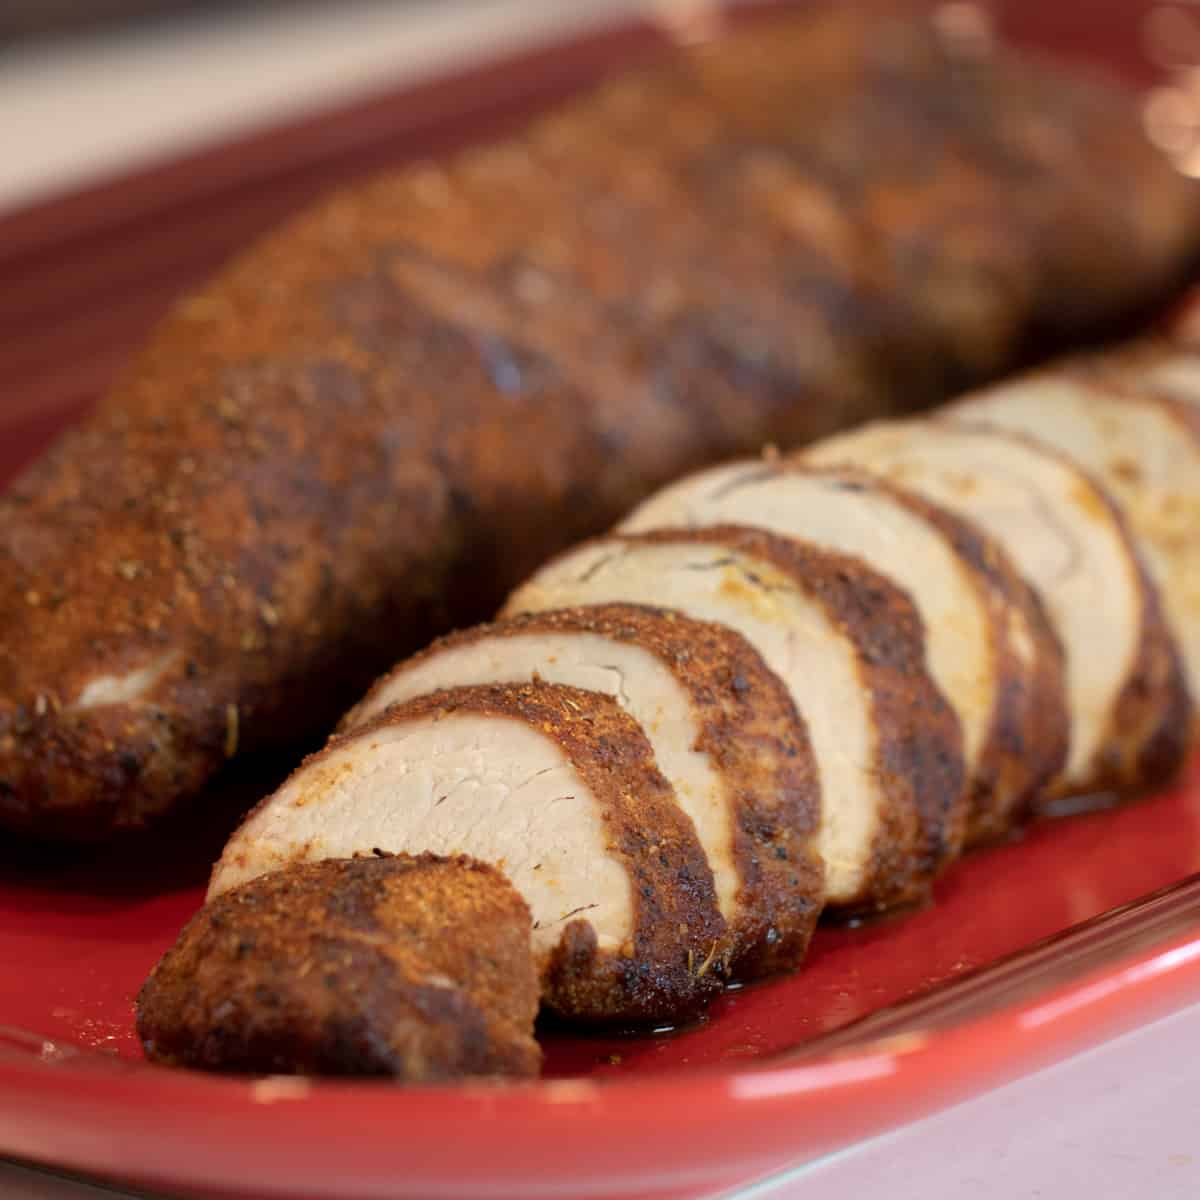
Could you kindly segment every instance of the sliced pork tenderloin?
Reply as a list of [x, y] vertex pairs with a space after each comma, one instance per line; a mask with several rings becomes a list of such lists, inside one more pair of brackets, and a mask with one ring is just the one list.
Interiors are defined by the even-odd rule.
[[530, 949], [530, 909], [496, 869], [461, 858], [373, 856], [297, 864], [257, 877], [223, 893], [196, 914], [144, 984], [138, 999], [138, 1030], [149, 1059], [170, 1065], [248, 1073], [389, 1076], [405, 1082], [434, 1082], [466, 1075], [537, 1075], [542, 1055], [532, 1033], [539, 1002], [538, 978]]
[[1126, 385], [1091, 373], [1062, 369], [1039, 373], [975, 394], [948, 411], [952, 419], [985, 424], [1027, 434], [1061, 451], [1089, 472], [1119, 504], [1158, 588], [1159, 595], [1186, 666], [1191, 697], [1200, 696], [1200, 440], [1200, 412], [1186, 412], [1180, 404], [1150, 389], [1137, 389], [1134, 378]]
[[231, 839], [213, 872], [209, 902], [237, 884], [290, 863], [373, 852], [463, 854], [498, 867], [523, 896], [533, 915], [532, 942], [545, 1004], [572, 1020], [638, 1022], [678, 1018], [699, 1011], [719, 986], [724, 967], [716, 958], [726, 939], [709, 865], [695, 830], [654, 761], [653, 751], [636, 721], [606, 694], [541, 683], [453, 688], [395, 706], [356, 729], [334, 738], [253, 811]]
[[939, 869], [958, 853], [963, 840], [966, 804], [961, 734], [955, 715], [925, 671], [921, 620], [903, 593], [861, 563], [754, 530], [731, 526], [702, 531], [672, 530], [591, 541], [548, 564], [510, 598], [506, 612], [541, 611], [589, 604], [634, 603], [648, 598], [697, 620], [717, 622], [745, 637], [785, 685], [807, 727], [819, 771], [822, 808], [817, 844], [825, 865], [827, 902], [845, 909], [880, 909], [922, 897]]
[[852, 464], [872, 470], [975, 522], [1000, 543], [1045, 605], [1066, 653], [1066, 683], [1070, 714], [1070, 751], [1064, 772], [1052, 789], [1054, 794], [1138, 790], [1168, 777], [1179, 767], [1189, 742], [1190, 704], [1181, 658], [1166, 622], [1157, 593], [1119, 509], [1100, 485], [1065, 455], [1022, 435], [945, 419], [873, 424], [815, 445], [806, 452], [806, 460], [820, 464]]
[[795, 967], [802, 959], [824, 900], [823, 868], [814, 844], [820, 811], [819, 777], [807, 733], [786, 689], [748, 642], [730, 629], [673, 612], [632, 605], [602, 605], [524, 615], [448, 636], [383, 677], [342, 723], [350, 729], [394, 705], [434, 691], [478, 684], [544, 680], [610, 695], [639, 723], [680, 806], [693, 823], [712, 870], [718, 904], [728, 928], [728, 945], [720, 948], [715, 962], [742, 979]]
[[1200, 306], [1193, 303], [1187, 342], [1146, 339], [1116, 351], [1082, 357], [1071, 360], [1076, 365], [1104, 377], [1118, 380], [1177, 400], [1193, 412], [1200, 408]]
[[733, 463], [701, 472], [664, 489], [634, 511], [620, 529], [631, 533], [673, 526], [700, 528], [729, 524], [751, 526], [857, 558], [904, 590], [923, 619], [928, 671], [954, 709], [963, 731], [964, 757], [970, 781], [969, 838], [976, 841], [1006, 830], [1025, 812], [1034, 795], [1062, 769], [1068, 733], [1061, 651], [1043, 612], [993, 541], [946, 510], [861, 471], [808, 468], [793, 459]]

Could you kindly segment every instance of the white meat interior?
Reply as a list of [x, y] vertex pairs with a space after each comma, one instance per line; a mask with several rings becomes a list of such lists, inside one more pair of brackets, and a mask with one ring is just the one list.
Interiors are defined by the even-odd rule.
[[170, 650], [140, 667], [121, 674], [111, 674], [92, 678], [82, 689], [71, 706], [76, 709], [85, 709], [120, 704], [133, 704], [147, 697], [163, 677], [177, 663], [181, 652], [177, 650]]
[[523, 682], [537, 676], [546, 681], [610, 695], [639, 723], [651, 745], [657, 765], [673, 787], [680, 807], [692, 820], [712, 870], [721, 912], [728, 920], [736, 912], [739, 877], [733, 857], [734, 828], [725, 783], [706, 754], [695, 749], [700, 733], [689, 693], [655, 655], [637, 646], [593, 633], [560, 631], [491, 636], [444, 648], [398, 668], [358, 712], [360, 723], [393, 704], [444, 688], [490, 683]]
[[665, 488], [633, 512], [621, 528], [630, 533], [668, 527], [703, 527], [724, 524], [752, 526], [857, 558], [902, 588], [916, 606], [925, 627], [928, 669], [961, 721], [967, 769], [975, 768], [987, 734], [998, 688], [984, 599], [966, 566], [941, 531], [883, 491], [855, 485], [848, 489], [838, 477], [792, 470], [772, 470], [763, 464], [742, 462], [716, 467]]
[[1192, 695], [1200, 697], [1200, 445], [1172, 415], [1169, 409], [1154, 401], [1092, 387], [1071, 377], [1044, 375], [986, 391], [951, 410], [951, 414], [1032, 435], [1065, 452], [1101, 482], [1122, 507], [1146, 557], [1185, 660]]
[[592, 542], [546, 566], [512, 597], [508, 611], [532, 611], [599, 603], [650, 603], [724, 625], [745, 637], [788, 689], [806, 724], [818, 767], [822, 793], [822, 816], [817, 844], [826, 864], [827, 896], [835, 904], [856, 899], [863, 887], [881, 809], [881, 789], [874, 770], [875, 741], [869, 695], [858, 672], [855, 646], [788, 577], [763, 561], [743, 555], [719, 544]]
[[548, 736], [515, 718], [457, 712], [407, 721], [352, 738], [300, 768], [264, 806], [249, 817], [228, 844], [212, 875], [209, 898], [253, 877], [292, 862], [371, 853], [376, 848], [391, 852], [465, 854], [493, 864], [503, 871], [529, 904], [534, 918], [534, 952], [545, 956], [558, 941], [565, 921], [579, 914], [594, 926], [601, 948], [617, 948], [632, 934], [633, 910], [630, 881], [624, 866], [608, 849], [610, 838], [592, 795], [562, 749]]
[[976, 522], [1007, 550], [1020, 571], [1041, 596], [1065, 649], [1072, 740], [1064, 781], [1083, 782], [1109, 731], [1115, 703], [1134, 666], [1141, 633], [1141, 593], [1136, 562], [1115, 521], [1086, 477], [1070, 464], [1006, 433], [956, 427], [946, 422], [878, 423], [815, 445], [805, 457], [819, 464], [851, 464], [874, 470]]

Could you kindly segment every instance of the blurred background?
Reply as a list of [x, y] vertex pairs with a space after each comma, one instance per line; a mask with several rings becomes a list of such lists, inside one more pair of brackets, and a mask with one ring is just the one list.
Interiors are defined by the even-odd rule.
[[[720, 6], [715, 0], [0, 0], [0, 216], [82, 186], [316, 113], [511, 52], [647, 16], [675, 30], [708, 24]], [[1192, 173], [1200, 173], [1200, 0], [1050, 0], [1041, 6], [993, 0], [940, 0], [939, 8], [988, 10], [1004, 24], [1013, 12], [1022, 23], [1038, 25], [1038, 40], [1114, 55], [1114, 33], [1119, 29], [1126, 65], [1148, 81], [1156, 73], [1160, 85], [1145, 101], [1148, 131]]]
[[697, 8], [695, 1], [605, 0], [271, 0], [0, 0], [0, 213], [111, 174], [328, 107], [500, 53], [622, 20], [641, 11]]
[[[74, 32], [99, 25], [148, 19], [188, 10], [206, 10], [233, 9], [256, 6], [251, 0], [8, 0], [5, 8], [0, 14], [0, 36], [7, 41], [23, 37]], [[272, 0], [257, 0], [257, 6], [264, 5]]]

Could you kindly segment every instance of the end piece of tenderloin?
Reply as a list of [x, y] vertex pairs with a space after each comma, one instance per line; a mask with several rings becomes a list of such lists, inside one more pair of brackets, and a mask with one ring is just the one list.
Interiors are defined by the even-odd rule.
[[532, 1030], [538, 1007], [538, 981], [530, 948], [530, 914], [527, 905], [497, 870], [477, 862], [424, 855], [330, 860], [296, 865], [257, 877], [212, 899], [189, 923], [144, 985], [138, 1000], [138, 1030], [149, 1059], [170, 1065], [249, 1073], [385, 1076], [408, 1082], [433, 1082], [469, 1075], [534, 1076], [542, 1058]]
[[1065, 771], [1050, 791], [1060, 795], [1099, 791], [1129, 792], [1162, 781], [1178, 769], [1188, 746], [1190, 703], [1181, 660], [1163, 614], [1157, 592], [1116, 504], [1088, 474], [1059, 452], [1024, 436], [982, 426], [932, 420], [873, 424], [818, 444], [805, 453], [807, 461], [823, 464], [853, 464], [874, 471], [976, 523], [1000, 543], [1042, 601], [1065, 651], [1071, 746]]
[[669, 526], [699, 528], [728, 524], [751, 526], [849, 556], [881, 573], [908, 595], [924, 623], [927, 669], [957, 714], [963, 733], [964, 760], [970, 781], [969, 840], [976, 841], [1005, 831], [1026, 812], [1035, 794], [1061, 770], [1067, 750], [1068, 728], [1061, 650], [1040, 605], [994, 541], [950, 512], [859, 470], [807, 468], [794, 459], [737, 462], [700, 472], [658, 492], [623, 523], [621, 530], [634, 533]]
[[230, 840], [211, 877], [210, 901], [249, 879], [297, 861], [340, 857], [372, 851], [466, 854], [499, 868], [524, 898], [533, 915], [532, 942], [544, 1004], [579, 1022], [675, 1020], [700, 1010], [721, 984], [713, 962], [726, 937], [709, 865], [694, 828], [655, 763], [652, 749], [637, 723], [607, 695], [540, 683], [457, 688], [413, 699], [334, 739], [255, 809]]
[[633, 603], [649, 598], [692, 619], [722, 624], [746, 638], [785, 685], [808, 732], [820, 779], [821, 815], [816, 843], [824, 863], [827, 903], [848, 909], [880, 909], [923, 897], [936, 873], [960, 851], [964, 833], [966, 799], [960, 726], [926, 671], [920, 620], [908, 599], [884, 578], [855, 561], [746, 528], [722, 527], [703, 531], [671, 530], [595, 540], [549, 563], [510, 599], [506, 612], [539, 611], [590, 604]]
[[342, 723], [352, 729], [392, 706], [435, 691], [479, 684], [542, 681], [609, 695], [640, 725], [684, 815], [691, 820], [712, 872], [718, 904], [728, 932], [714, 957], [713, 970], [747, 979], [794, 967], [802, 960], [824, 900], [823, 868], [813, 843], [820, 814], [819, 782], [812, 748], [787, 690], [745, 638], [723, 626], [648, 607], [618, 604], [527, 614], [448, 636], [384, 676]]
[[1136, 374], [1126, 381], [1068, 367], [1034, 374], [968, 397], [949, 411], [950, 419], [981, 423], [1026, 434], [1065, 453], [1098, 481], [1120, 506], [1158, 588], [1159, 597], [1184, 660], [1191, 697], [1200, 695], [1200, 410], [1137, 383]]

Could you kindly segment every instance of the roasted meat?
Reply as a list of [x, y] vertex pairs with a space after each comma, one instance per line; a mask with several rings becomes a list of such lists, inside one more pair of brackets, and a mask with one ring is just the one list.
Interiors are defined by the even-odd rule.
[[1200, 243], [1195, 185], [1174, 172], [1142, 136], [1135, 107], [1120, 90], [1002, 49], [963, 44], [930, 19], [839, 7], [764, 22], [580, 100], [502, 142], [395, 172], [333, 195], [242, 254], [207, 286], [180, 301], [90, 420], [65, 437], [0, 500], [0, 825], [21, 833], [85, 840], [148, 824], [198, 792], [233, 754], [316, 735], [389, 663], [451, 625], [485, 617], [539, 561], [602, 528], [681, 471], [776, 441], [791, 446], [866, 418], [906, 413], [1013, 363], [1032, 341], [1089, 334], [1164, 294]]
[[542, 1057], [532, 1032], [540, 999], [531, 951], [528, 907], [497, 869], [462, 858], [384, 856], [371, 852], [366, 858], [322, 861], [259, 876], [215, 899], [196, 915], [144, 985], [138, 1001], [138, 1029], [150, 1059], [171, 1065], [244, 1072], [387, 1076], [408, 1082], [433, 1082], [466, 1074], [534, 1075]]
[[[783, 457], [776, 452], [694, 474], [641, 503], [616, 531], [556, 556], [514, 592], [497, 622], [446, 637], [379, 679], [323, 751], [305, 763], [235, 832], [213, 874], [210, 906], [262, 876], [281, 880], [315, 860], [370, 852], [469, 854], [503, 871], [534, 916], [529, 938], [543, 1005], [577, 1023], [675, 1021], [696, 1014], [725, 980], [756, 977], [798, 964], [819, 911], [855, 914], [918, 902], [966, 843], [1010, 832], [1046, 799], [1098, 788], [1129, 796], [1172, 777], [1192, 744], [1194, 706], [1183, 654], [1196, 625], [1185, 594], [1164, 608], [1163, 593], [1191, 578], [1192, 539], [1167, 537], [1164, 513], [1190, 504], [1200, 471], [1179, 406], [1193, 404], [1144, 374], [1171, 366], [1170, 388], [1191, 387], [1183, 350], [1125, 349], [1093, 362], [1075, 359], [964, 400], [932, 419], [871, 423]], [[222, 1017], [206, 1013], [217, 1045]], [[192, 958], [170, 978], [202, 969]]]
[[683, 813], [692, 821], [713, 873], [716, 895], [731, 943], [715, 962], [741, 978], [771, 973], [801, 962], [824, 899], [824, 871], [813, 841], [821, 817], [818, 770], [804, 724], [785, 686], [748, 641], [727, 626], [690, 619], [678, 611], [614, 604], [523, 615], [446, 637], [381, 679], [342, 724], [351, 729], [390, 707], [429, 692], [484, 683], [542, 680], [611, 695], [642, 728]]
[[360, 853], [364, 840], [388, 852], [419, 844], [433, 853], [464, 853], [499, 866], [527, 902], [533, 917], [532, 941], [545, 1003], [578, 1020], [658, 1020], [698, 1010], [719, 985], [723, 971], [707, 969], [727, 945], [710, 866], [691, 821], [683, 814], [640, 726], [608, 696], [565, 686], [538, 683], [466, 687], [431, 694], [398, 706], [333, 741], [247, 818], [214, 869], [210, 898], [265, 871], [291, 862]]
[[1071, 746], [1063, 773], [1051, 786], [1057, 793], [1140, 790], [1173, 774], [1190, 739], [1191, 704], [1180, 651], [1167, 626], [1159, 596], [1121, 510], [1097, 482], [1061, 452], [1031, 438], [970, 422], [961, 413], [953, 420], [876, 423], [818, 444], [805, 458], [824, 464], [846, 463], [870, 469], [976, 523], [1000, 543], [1042, 602], [1064, 649]]
[[620, 528], [630, 532], [677, 526], [697, 529], [730, 523], [749, 525], [846, 555], [869, 564], [907, 592], [923, 623], [928, 673], [952, 707], [962, 729], [964, 760], [970, 787], [968, 837], [973, 841], [1008, 829], [1064, 764], [1068, 741], [1066, 698], [1063, 689], [1061, 651], [1042, 608], [997, 543], [975, 527], [948, 512], [861, 470], [806, 468], [800, 459], [740, 462], [702, 472], [664, 489], [634, 511]]

